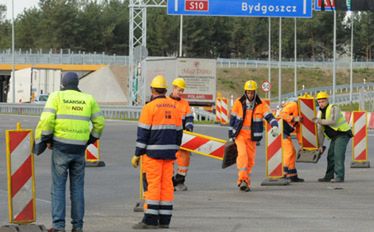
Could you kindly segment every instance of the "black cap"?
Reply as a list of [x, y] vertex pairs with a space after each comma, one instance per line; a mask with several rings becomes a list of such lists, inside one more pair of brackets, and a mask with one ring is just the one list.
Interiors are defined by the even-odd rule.
[[61, 82], [64, 88], [77, 88], [78, 86], [79, 81], [79, 77], [78, 77], [77, 73], [73, 72], [68, 72], [64, 74]]

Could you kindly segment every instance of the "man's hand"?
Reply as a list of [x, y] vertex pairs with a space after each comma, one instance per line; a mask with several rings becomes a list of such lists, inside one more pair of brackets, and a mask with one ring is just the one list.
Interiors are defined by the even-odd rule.
[[131, 160], [131, 163], [134, 168], [137, 168], [139, 165], [140, 160], [140, 156], [138, 156], [134, 155]]
[[294, 117], [293, 117], [292, 121], [295, 122], [302, 122], [302, 117], [300, 116], [296, 116]]
[[278, 136], [280, 132], [278, 127], [276, 126], [272, 127], [272, 128], [270, 132], [273, 137], [274, 137]]
[[48, 143], [46, 144], [48, 149], [52, 150], [52, 143]]
[[321, 146], [318, 148], [318, 151], [321, 155], [324, 151], [324, 148], [325, 147]]
[[321, 119], [316, 117], [311, 120], [316, 124], [321, 124]]

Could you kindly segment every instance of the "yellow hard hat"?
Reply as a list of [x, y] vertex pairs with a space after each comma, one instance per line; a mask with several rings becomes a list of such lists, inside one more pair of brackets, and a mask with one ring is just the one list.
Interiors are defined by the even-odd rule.
[[172, 85], [176, 86], [182, 89], [185, 89], [186, 88], [186, 84], [184, 79], [183, 78], [179, 78], [179, 77], [175, 79], [174, 80], [172, 83]]
[[325, 92], [319, 92], [316, 97], [318, 99], [325, 99], [329, 98], [329, 95]]
[[150, 86], [153, 88], [167, 88], [167, 83], [165, 77], [162, 75], [158, 75], [154, 77], [152, 81]]
[[257, 90], [257, 83], [255, 81], [251, 80], [250, 80], [246, 82], [245, 82], [244, 86], [244, 90], [248, 90], [251, 91], [253, 90]]

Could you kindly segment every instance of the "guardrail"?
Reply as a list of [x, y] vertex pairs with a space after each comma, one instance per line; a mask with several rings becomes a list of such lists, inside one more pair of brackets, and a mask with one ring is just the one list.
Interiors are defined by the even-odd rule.
[[[131, 120], [135, 120], [139, 118], [141, 112], [142, 106], [118, 106], [102, 105], [101, 108], [105, 118], [110, 119]], [[44, 106], [43, 104], [32, 104], [26, 103], [22, 104], [0, 103], [0, 113], [3, 114], [28, 115], [33, 115], [37, 116], [41, 114], [43, 110]], [[198, 109], [194, 109], [193, 111], [196, 121], [215, 121], [215, 115], [209, 112], [202, 110]]]

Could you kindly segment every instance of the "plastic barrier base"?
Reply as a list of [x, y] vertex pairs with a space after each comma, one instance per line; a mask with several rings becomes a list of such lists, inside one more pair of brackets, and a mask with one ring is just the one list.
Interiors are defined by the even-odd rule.
[[277, 179], [265, 179], [261, 184], [261, 186], [280, 186], [289, 185], [290, 183], [290, 181], [288, 179], [284, 178], [281, 178]]
[[45, 226], [43, 225], [30, 224], [26, 224], [24, 225], [7, 225], [0, 227], [0, 232], [47, 232], [47, 230]]
[[304, 150], [300, 149], [297, 154], [297, 158], [296, 162], [305, 163], [317, 163], [319, 160], [322, 154], [317, 150], [312, 151], [306, 150]]
[[351, 164], [351, 168], [370, 168], [370, 161], [366, 161], [362, 162], [352, 161]]
[[105, 167], [106, 165], [104, 161], [103, 161], [87, 162], [86, 160], [86, 167]]
[[137, 205], [134, 207], [134, 212], [144, 212], [144, 207], [143, 209], [144, 201], [141, 201], [135, 204]]

